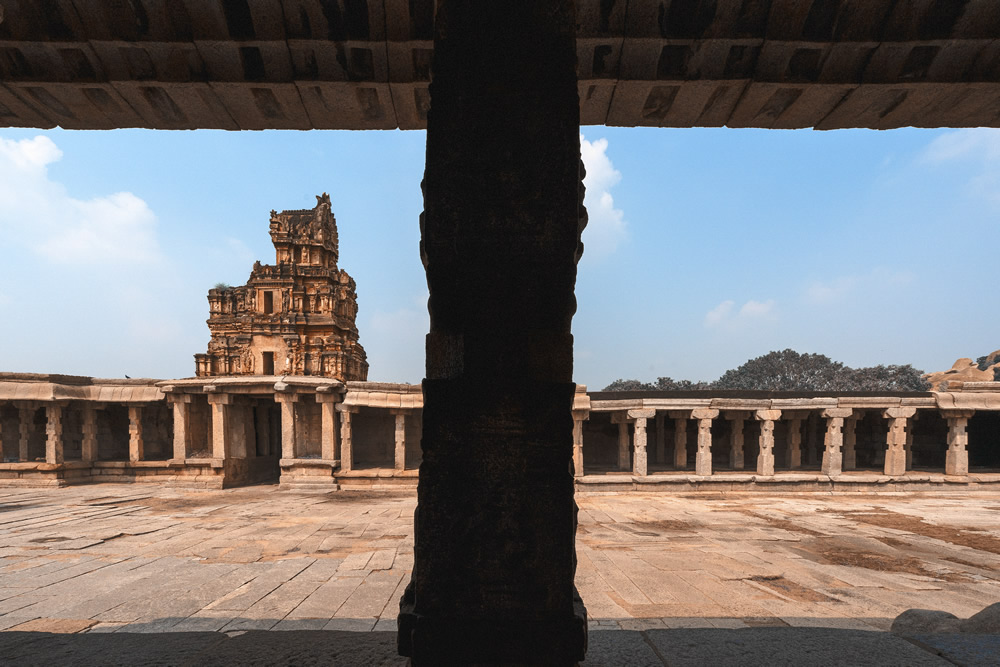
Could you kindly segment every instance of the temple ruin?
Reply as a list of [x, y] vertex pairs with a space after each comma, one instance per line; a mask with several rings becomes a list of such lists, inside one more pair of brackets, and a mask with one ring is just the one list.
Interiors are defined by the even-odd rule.
[[346, 380], [367, 380], [368, 365], [363, 347], [358, 343], [356, 283], [345, 270], [338, 268], [339, 248], [338, 232], [329, 194], [317, 195], [317, 206], [312, 209], [270, 212], [270, 234], [276, 253], [275, 265], [264, 265], [257, 261], [246, 284], [238, 287], [220, 286], [209, 290], [210, 317], [207, 323], [212, 335], [206, 354], [195, 354], [196, 376], [283, 375], [318, 376]]

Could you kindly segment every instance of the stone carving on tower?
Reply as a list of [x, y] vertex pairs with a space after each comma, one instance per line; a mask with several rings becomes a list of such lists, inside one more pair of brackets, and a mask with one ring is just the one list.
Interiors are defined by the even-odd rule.
[[207, 353], [195, 355], [197, 376], [268, 375], [304, 375], [330, 377], [343, 381], [367, 379], [368, 365], [363, 347], [358, 343], [356, 282], [343, 270], [338, 268], [338, 235], [329, 195], [317, 196], [317, 206], [310, 210], [271, 211], [270, 233], [276, 252], [276, 265], [264, 265], [256, 261], [246, 286], [220, 287], [209, 290], [210, 317], [207, 322], [211, 335]]

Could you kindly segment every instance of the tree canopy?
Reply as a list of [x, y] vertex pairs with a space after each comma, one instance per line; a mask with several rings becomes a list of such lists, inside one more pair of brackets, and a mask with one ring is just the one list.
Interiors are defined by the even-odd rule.
[[624, 391], [647, 390], [677, 391], [707, 389], [734, 390], [807, 391], [927, 391], [929, 386], [922, 376], [923, 372], [908, 365], [883, 365], [854, 369], [821, 354], [802, 354], [787, 348], [752, 359], [735, 369], [728, 370], [715, 382], [676, 381], [668, 377], [659, 377], [655, 383], [644, 383], [638, 380], [617, 380], [606, 387], [604, 391]]

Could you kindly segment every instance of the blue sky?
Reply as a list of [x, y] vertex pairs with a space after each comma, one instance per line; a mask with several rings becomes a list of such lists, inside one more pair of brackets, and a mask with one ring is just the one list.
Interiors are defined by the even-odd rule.
[[[1000, 214], [1000, 132], [994, 130], [800, 131], [585, 128], [583, 132], [590, 217], [577, 284], [578, 312], [574, 322], [577, 381], [598, 389], [618, 377], [710, 380], [751, 358], [779, 348], [823, 353], [852, 366], [907, 362], [928, 371], [946, 369], [957, 357], [982, 355], [1000, 347], [996, 276]], [[218, 282], [243, 284], [255, 260], [274, 262], [268, 232], [268, 211], [312, 207], [316, 193], [330, 192], [340, 231], [341, 265], [358, 280], [360, 340], [368, 352], [372, 380], [419, 382], [423, 374], [426, 286], [418, 254], [420, 194], [425, 135], [421, 132], [79, 132], [0, 129], [0, 370], [68, 373], [109, 377], [181, 377], [193, 375], [193, 354], [206, 348], [207, 289]]]

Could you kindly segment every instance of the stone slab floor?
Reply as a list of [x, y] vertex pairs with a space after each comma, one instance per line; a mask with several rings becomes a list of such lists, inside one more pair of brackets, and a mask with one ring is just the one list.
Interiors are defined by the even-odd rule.
[[[301, 493], [263, 486], [221, 491], [183, 491], [152, 485], [104, 485], [58, 489], [0, 489], [0, 631], [0, 664], [403, 664], [393, 651], [397, 604], [412, 567], [413, 491]], [[1000, 599], [1000, 495], [909, 494], [905, 495], [682, 495], [629, 493], [580, 495], [577, 584], [591, 617], [591, 647], [586, 665], [813, 664], [953, 664], [886, 632], [895, 616], [910, 607], [940, 609], [966, 618]]]

